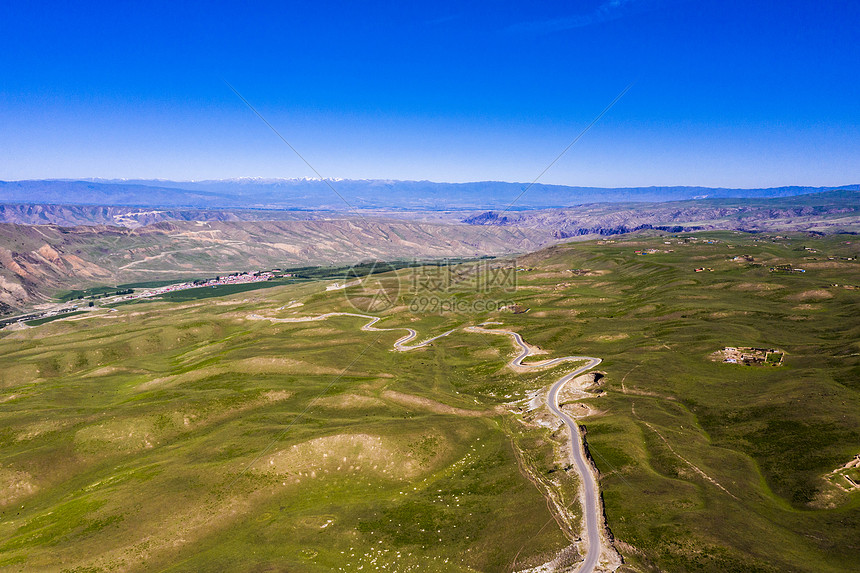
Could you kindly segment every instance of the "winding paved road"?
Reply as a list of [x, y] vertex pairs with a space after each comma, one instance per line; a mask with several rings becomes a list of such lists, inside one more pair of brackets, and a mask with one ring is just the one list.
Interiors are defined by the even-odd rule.
[[[522, 361], [533, 354], [518, 332], [502, 329], [488, 329], [478, 326], [463, 328], [467, 332], [485, 333], [510, 336], [521, 350], [520, 354], [509, 362], [510, 367], [524, 369], [544, 369], [565, 362], [585, 362], [585, 364], [559, 378], [549, 389], [547, 397], [547, 404], [552, 413], [559, 417], [568, 428], [570, 435], [572, 457], [582, 484], [581, 490], [586, 534], [588, 545], [584, 561], [576, 573], [592, 573], [598, 562], [601, 552], [600, 524], [601, 520], [598, 491], [596, 482], [584, 454], [584, 448], [576, 422], [569, 415], [562, 411], [558, 403], [558, 394], [565, 384], [577, 376], [601, 363], [601, 359], [587, 356], [569, 356], [551, 359], [525, 364]], [[311, 317], [279, 318], [265, 317], [254, 314], [247, 317], [256, 320], [269, 320], [273, 322], [306, 322], [323, 320], [335, 316], [352, 316], [370, 320], [360, 328], [364, 331], [389, 331], [406, 330], [407, 334], [395, 341], [393, 346], [396, 351], [408, 351], [423, 347], [438, 339], [453, 333], [456, 328], [413, 345], [406, 344], [419, 336], [415, 330], [407, 327], [379, 328], [375, 326], [383, 317], [344, 312], [334, 312]]]
[[568, 428], [570, 433], [572, 455], [579, 475], [582, 481], [584, 497], [584, 506], [585, 528], [587, 533], [588, 547], [585, 559], [579, 570], [580, 573], [592, 573], [599, 559], [601, 547], [601, 541], [599, 536], [600, 522], [600, 510], [597, 505], [598, 493], [594, 478], [584, 454], [584, 448], [576, 422], [569, 415], [562, 411], [558, 404], [558, 396], [559, 392], [566, 382], [587, 370], [596, 366], [602, 361], [597, 358], [589, 358], [589, 362], [561, 378], [551, 386], [547, 398], [547, 403], [550, 410], [563, 421]]
[[582, 482], [583, 508], [588, 547], [584, 561], [578, 569], [578, 573], [592, 573], [598, 562], [601, 551], [600, 526], [601, 516], [597, 502], [598, 498], [597, 486], [584, 454], [584, 448], [576, 422], [567, 414], [562, 411], [558, 403], [558, 394], [567, 382], [586, 371], [595, 367], [601, 363], [601, 359], [587, 356], [568, 356], [523, 365], [522, 360], [533, 354], [518, 333], [509, 330], [475, 328], [471, 331], [510, 335], [522, 352], [508, 364], [520, 368], [545, 368], [569, 361], [580, 362], [585, 360], [585, 364], [564, 375], [551, 386], [547, 396], [547, 404], [550, 410], [564, 422], [570, 433], [572, 458]]

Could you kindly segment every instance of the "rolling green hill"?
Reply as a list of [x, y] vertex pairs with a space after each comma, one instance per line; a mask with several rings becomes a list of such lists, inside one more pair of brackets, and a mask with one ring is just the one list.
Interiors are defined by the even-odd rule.
[[[362, 332], [363, 319], [339, 316], [316, 322], [272, 322], [258, 317], [285, 319], [349, 310], [371, 284], [325, 292], [323, 283], [304, 283], [197, 301], [142, 303], [75, 316], [0, 334], [0, 570], [230, 570], [351, 571], [376, 567], [408, 571], [512, 571], [545, 563], [577, 538], [576, 480], [560, 449], [565, 437], [532, 401], [560, 372], [516, 373], [503, 365], [515, 353], [508, 339], [457, 331], [419, 351], [392, 352], [398, 332]], [[590, 407], [584, 415], [589, 449], [599, 472], [608, 523], [628, 571], [845, 571], [860, 557], [860, 494], [834, 472], [860, 452], [859, 245], [852, 237], [729, 233], [672, 235], [653, 232], [558, 246], [507, 263], [495, 261], [477, 269], [483, 273], [516, 272], [516, 285], [477, 281], [463, 266], [454, 269], [461, 282], [426, 282], [418, 269], [400, 269], [396, 306], [382, 310], [382, 326], [414, 328], [421, 339], [489, 320], [500, 322], [554, 357], [575, 354], [601, 357], [603, 378], [587, 398], [567, 397], [568, 408]], [[714, 361], [713, 353], [726, 346], [775, 348], [785, 353], [783, 365], [745, 366]], [[416, 307], [420, 297], [462, 302], [451, 312]], [[513, 301], [513, 310], [478, 311], [477, 301]], [[566, 510], [544, 503], [555, 496]]]

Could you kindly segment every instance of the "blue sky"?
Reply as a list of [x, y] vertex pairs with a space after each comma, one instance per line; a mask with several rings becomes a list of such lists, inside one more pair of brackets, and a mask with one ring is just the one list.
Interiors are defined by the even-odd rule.
[[354, 178], [531, 181], [630, 82], [634, 87], [540, 180], [545, 183], [604, 186], [691, 185], [747, 187], [790, 185], [834, 185], [860, 182], [860, 43], [857, 39], [860, 3], [852, 1], [776, 1], [610, 0], [525, 3], [436, 2], [419, 5], [402, 2], [347, 3], [181, 2], [40, 3], [12, 1], [0, 5], [0, 179], [105, 177], [192, 179], [240, 177], [301, 177], [314, 175], [225, 85], [229, 80], [324, 177]]

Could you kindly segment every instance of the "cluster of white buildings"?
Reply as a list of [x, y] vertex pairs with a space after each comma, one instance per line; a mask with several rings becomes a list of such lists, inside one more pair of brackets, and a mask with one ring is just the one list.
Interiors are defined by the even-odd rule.
[[226, 285], [251, 283], [268, 281], [276, 276], [271, 272], [261, 272], [257, 273], [247, 273], [218, 277], [201, 282], [200, 281], [179, 283], [162, 287], [142, 291], [123, 296], [117, 300], [123, 301], [158, 296], [167, 293], [195, 288], [212, 287]]

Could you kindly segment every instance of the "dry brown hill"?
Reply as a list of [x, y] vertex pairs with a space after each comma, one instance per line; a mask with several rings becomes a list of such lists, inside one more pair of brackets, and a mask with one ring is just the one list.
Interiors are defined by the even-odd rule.
[[0, 304], [21, 309], [47, 300], [54, 292], [99, 284], [118, 284], [136, 281], [207, 275], [264, 268], [322, 264], [350, 263], [368, 259], [390, 259], [463, 257], [531, 251], [547, 243], [550, 236], [544, 231], [514, 228], [449, 225], [412, 221], [395, 221], [360, 219], [238, 222], [163, 222], [135, 229], [109, 226], [63, 227], [52, 225], [29, 226], [0, 223]]

